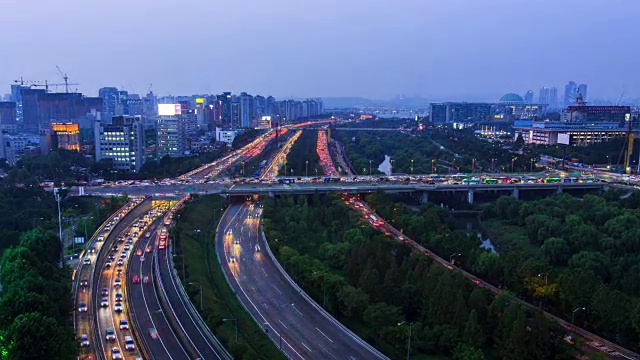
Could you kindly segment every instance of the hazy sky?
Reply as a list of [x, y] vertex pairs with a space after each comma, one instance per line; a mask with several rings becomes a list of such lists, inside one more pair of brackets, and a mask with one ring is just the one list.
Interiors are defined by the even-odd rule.
[[123, 87], [130, 92], [145, 93], [152, 82], [154, 92], [165, 95], [246, 91], [279, 97], [332, 96], [357, 96], [387, 98], [403, 94], [454, 100], [458, 99], [493, 100], [507, 92], [523, 93], [530, 88], [537, 94], [541, 86], [557, 86], [561, 95], [565, 83], [571, 80], [588, 83], [590, 97], [608, 97], [617, 99], [625, 87], [626, 98], [640, 97], [640, 26], [637, 22], [640, 6], [639, 0], [242, 0], [108, 0], [0, 0], [0, 94], [8, 93], [14, 79], [62, 81], [54, 65], [59, 65], [72, 81], [80, 83], [79, 90], [89, 95], [97, 95], [98, 87], [109, 86]]

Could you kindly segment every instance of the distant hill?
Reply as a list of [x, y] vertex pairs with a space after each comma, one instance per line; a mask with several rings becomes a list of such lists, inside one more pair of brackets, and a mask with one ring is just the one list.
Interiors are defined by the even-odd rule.
[[323, 108], [327, 109], [336, 108], [366, 107], [373, 106], [382, 102], [383, 101], [379, 101], [358, 97], [323, 97]]

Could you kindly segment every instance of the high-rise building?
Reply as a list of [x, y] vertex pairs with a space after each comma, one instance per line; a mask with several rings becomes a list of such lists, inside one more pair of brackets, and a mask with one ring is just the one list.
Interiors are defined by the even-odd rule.
[[534, 94], [532, 90], [529, 90], [525, 93], [524, 98], [524, 102], [527, 104], [533, 104], [534, 100]]
[[558, 91], [556, 87], [552, 87], [550, 90], [549, 95], [549, 108], [553, 109], [557, 109], [558, 107]]
[[239, 97], [241, 109], [240, 110], [240, 115], [241, 119], [240, 123], [242, 128], [248, 128], [255, 115], [253, 112], [255, 112], [254, 98], [250, 95], [245, 92], [242, 92]]
[[[186, 118], [181, 117], [181, 104], [159, 104], [158, 107], [157, 138], [157, 148], [158, 160], [166, 156], [175, 157], [181, 157], [186, 155], [187, 146], [186, 127]], [[171, 111], [172, 107], [175, 110]]]
[[230, 125], [227, 127], [233, 129], [237, 129], [242, 127], [242, 104], [237, 98], [236, 101], [232, 101], [231, 104], [231, 116]]
[[22, 114], [23, 122], [22, 126], [24, 131], [33, 133], [38, 132], [39, 128], [38, 97], [47, 92], [43, 89], [33, 89], [26, 87], [22, 87], [20, 90], [20, 95], [22, 106]]
[[431, 121], [435, 123], [457, 123], [479, 121], [485, 121], [491, 114], [492, 103], [464, 103], [447, 102], [445, 103], [431, 103]]
[[546, 87], [544, 87], [539, 90], [539, 92], [538, 103], [550, 105], [550, 88]]
[[24, 88], [28, 89], [29, 88], [24, 86], [13, 84], [15, 85], [11, 85], [11, 101], [15, 102], [16, 104], [16, 120], [19, 124], [23, 122], [22, 97], [22, 93], [21, 92], [23, 88]]
[[106, 87], [99, 89], [99, 97], [103, 99], [103, 111], [105, 119], [110, 119], [117, 114], [119, 98], [119, 92], [117, 88], [113, 87]]
[[564, 106], [572, 105], [575, 102], [577, 93], [577, 86], [575, 82], [571, 81], [566, 85], [565, 84], [564, 101]]
[[16, 102], [0, 102], [0, 132], [15, 133], [17, 132], [16, 115]]
[[577, 95], [579, 95], [581, 96], [583, 101], [587, 101], [587, 85], [585, 84], [579, 84], [577, 90]]
[[95, 139], [96, 161], [103, 159], [112, 159], [114, 169], [122, 171], [133, 172], [139, 172], [142, 166], [144, 159], [143, 127], [140, 116], [117, 116], [112, 118], [111, 124], [97, 122], [95, 125]]
[[275, 116], [276, 116], [280, 115], [278, 103], [274, 97], [269, 95], [266, 99], [266, 107], [265, 112], [266, 110], [266, 115]]
[[220, 121], [223, 127], [227, 128], [231, 127], [231, 115], [232, 111], [231, 110], [232, 102], [233, 98], [230, 92], [225, 92], [221, 95], [217, 95], [217, 100], [220, 104], [220, 111], [221, 109], [220, 117]]
[[55, 144], [54, 148], [69, 150], [80, 151], [80, 146], [79, 125], [76, 123], [51, 123], [51, 128], [52, 128], [55, 140]]

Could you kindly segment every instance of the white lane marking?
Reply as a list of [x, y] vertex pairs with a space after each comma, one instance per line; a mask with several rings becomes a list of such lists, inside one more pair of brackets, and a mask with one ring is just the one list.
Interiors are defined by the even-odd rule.
[[318, 328], [316, 326], [316, 330], [318, 331], [326, 338], [332, 343], [333, 343], [333, 340], [332, 340], [323, 332]]
[[268, 276], [268, 275], [264, 268], [261, 268], [261, 269], [266, 276]]
[[294, 304], [292, 304], [292, 307], [301, 315], [299, 316], [304, 316], [303, 313], [302, 313], [296, 308]]
[[309, 352], [313, 352], [305, 343], [301, 342], [301, 343]]
[[281, 324], [281, 325], [287, 329], [289, 328], [280, 320], [278, 320]]
[[282, 294], [281, 290], [274, 284], [273, 287], [281, 294]]

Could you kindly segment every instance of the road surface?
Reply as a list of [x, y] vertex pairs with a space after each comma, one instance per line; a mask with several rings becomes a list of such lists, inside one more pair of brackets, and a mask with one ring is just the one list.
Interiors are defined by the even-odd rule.
[[[252, 204], [236, 204], [229, 207], [221, 220], [216, 239], [217, 254], [223, 270], [233, 289], [242, 303], [280, 349], [292, 359], [386, 359], [357, 336], [348, 333], [338, 325], [337, 321], [322, 314], [316, 303], [312, 304], [289, 283], [272, 260], [264, 251], [267, 245], [263, 242], [260, 224], [260, 208]], [[261, 246], [259, 252], [255, 245]]]

